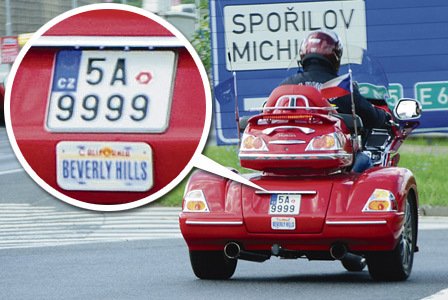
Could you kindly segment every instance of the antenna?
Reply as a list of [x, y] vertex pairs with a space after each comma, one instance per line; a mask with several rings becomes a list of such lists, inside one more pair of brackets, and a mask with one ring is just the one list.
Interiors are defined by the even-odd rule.
[[[294, 62], [298, 62], [299, 60], [299, 53], [297, 53], [290, 61], [289, 63], [286, 71], [288, 72], [292, 67], [293, 69], [293, 64]], [[300, 65], [297, 66], [300, 68]]]
[[356, 109], [354, 99], [354, 94], [353, 85], [352, 72], [351, 65], [349, 62], [349, 71], [350, 85], [351, 103], [353, 120], [354, 132], [354, 136], [353, 140], [354, 146], [358, 146], [359, 147], [358, 135], [358, 131], [356, 119]]
[[[345, 28], [344, 33], [344, 38], [347, 51], [348, 70], [349, 74], [350, 82], [350, 90], [351, 104], [351, 108], [353, 120], [354, 136], [352, 140], [353, 140], [353, 145], [355, 148], [359, 148], [360, 144], [358, 138], [358, 131], [356, 119], [356, 108], [354, 98], [353, 79], [352, 75], [351, 60], [348, 41], [347, 32], [347, 28]], [[341, 2], [341, 8], [343, 11], [344, 7], [344, 4], [345, 3]]]
[[236, 73], [237, 72], [233, 71], [233, 80], [234, 86], [235, 104], [235, 117], [237, 126], [238, 134], [238, 140], [241, 141], [241, 138], [239, 116], [238, 98], [237, 83]]

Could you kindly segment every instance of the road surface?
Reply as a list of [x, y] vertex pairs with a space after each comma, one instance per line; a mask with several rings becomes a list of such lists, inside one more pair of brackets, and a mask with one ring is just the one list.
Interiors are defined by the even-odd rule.
[[21, 169], [0, 131], [0, 208], [0, 299], [242, 299], [404, 299], [422, 299], [434, 294], [441, 293], [430, 299], [448, 299], [448, 262], [446, 253], [448, 248], [448, 218], [422, 217], [419, 238], [420, 252], [416, 254], [413, 273], [408, 281], [397, 283], [379, 283], [371, 280], [367, 271], [352, 273], [345, 271], [338, 262], [309, 262], [305, 260], [282, 260], [275, 258], [261, 264], [241, 261], [231, 281], [204, 281], [196, 279], [190, 267], [187, 248], [180, 234], [177, 217], [180, 208], [162, 208], [149, 205], [130, 211], [110, 213], [88, 211], [73, 207], [53, 198], [34, 183]]

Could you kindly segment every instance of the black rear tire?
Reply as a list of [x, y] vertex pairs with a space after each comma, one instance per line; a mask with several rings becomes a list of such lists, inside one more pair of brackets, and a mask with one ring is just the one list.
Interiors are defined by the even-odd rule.
[[405, 211], [405, 220], [403, 226], [403, 230], [398, 243], [394, 250], [385, 252], [375, 252], [367, 255], [367, 262], [370, 274], [373, 279], [379, 281], [402, 281], [407, 279], [411, 273], [416, 245], [417, 231], [417, 221], [416, 206], [409, 194], [407, 197]]
[[194, 273], [198, 278], [203, 279], [229, 279], [234, 274], [237, 264], [237, 259], [230, 259], [225, 256], [223, 251], [190, 251], [190, 260]]

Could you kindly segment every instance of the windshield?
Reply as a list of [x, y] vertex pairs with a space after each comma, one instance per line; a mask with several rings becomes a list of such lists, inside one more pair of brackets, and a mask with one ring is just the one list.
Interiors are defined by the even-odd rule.
[[358, 84], [360, 92], [365, 98], [379, 100], [385, 100], [389, 98], [388, 91], [388, 80], [383, 68], [378, 60], [367, 52], [367, 50], [355, 47], [350, 47], [349, 52], [350, 58], [348, 59], [349, 63], [341, 66], [339, 73], [344, 74], [348, 73], [350, 67], [352, 71], [353, 80]]

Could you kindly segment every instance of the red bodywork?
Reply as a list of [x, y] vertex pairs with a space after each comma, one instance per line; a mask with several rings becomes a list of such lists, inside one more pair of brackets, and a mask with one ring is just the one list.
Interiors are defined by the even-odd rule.
[[[381, 166], [373, 167], [362, 173], [349, 172], [355, 150], [351, 144], [350, 133], [344, 122], [331, 111], [312, 109], [313, 106], [329, 107], [315, 88], [299, 86], [284, 86], [278, 88], [271, 94], [263, 113], [250, 118], [244, 135], [250, 134], [257, 138], [261, 137], [266, 145], [265, 151], [240, 150], [241, 166], [263, 171], [263, 173], [251, 175], [251, 181], [265, 189], [269, 193], [261, 193], [255, 189], [203, 171], [198, 171], [191, 176], [186, 192], [201, 190], [210, 211], [194, 212], [184, 209], [180, 216], [181, 231], [191, 251], [221, 251], [227, 243], [234, 242], [246, 251], [270, 251], [274, 244], [285, 249], [302, 252], [310, 259], [329, 259], [329, 255], [317, 256], [313, 253], [328, 253], [332, 245], [344, 243], [350, 251], [362, 254], [371, 251], [389, 251], [395, 248], [402, 231], [407, 196], [411, 194], [417, 206], [418, 200], [415, 177], [408, 169], [389, 166], [396, 165], [394, 161], [387, 161]], [[301, 194], [300, 213], [281, 216], [295, 219], [295, 229], [273, 229], [271, 219], [275, 214], [269, 214], [271, 194], [287, 194], [296, 191]], [[382, 212], [363, 211], [367, 202], [376, 189], [388, 190], [396, 200], [397, 206], [395, 210]], [[341, 150], [307, 151], [307, 147], [315, 137], [335, 132], [342, 142]], [[309, 109], [279, 109], [284, 106], [281, 100], [284, 95], [307, 95]], [[405, 137], [396, 130], [392, 147]], [[284, 126], [275, 132], [267, 129], [279, 126]], [[343, 154], [350, 158], [343, 159], [334, 154]], [[313, 130], [296, 130], [298, 126]], [[285, 144], [271, 142], [283, 140]], [[290, 139], [298, 143], [287, 144]], [[275, 122], [282, 119], [281, 124]]]
[[[250, 118], [244, 134], [262, 139], [266, 147], [265, 151], [241, 148], [239, 155], [242, 167], [280, 174], [327, 174], [351, 165], [353, 161], [353, 147], [349, 141], [350, 137], [343, 121], [330, 113], [334, 111], [328, 101], [322, 98], [321, 94], [313, 87], [293, 85], [285, 85], [275, 89], [268, 99], [263, 113]], [[341, 145], [341, 149], [324, 151], [320, 150], [308, 150], [307, 147], [314, 138], [335, 133], [338, 141]], [[279, 107], [290, 108], [292, 100], [295, 107], [304, 107], [296, 109], [280, 109]], [[321, 110], [312, 108], [327, 108], [330, 110]], [[299, 95], [304, 97], [297, 98], [293, 95]], [[272, 111], [269, 107], [275, 107]], [[243, 136], [242, 145], [245, 141]]]
[[[270, 250], [273, 244], [279, 244], [286, 249], [305, 251], [329, 251], [330, 246], [338, 242], [344, 242], [351, 251], [384, 251], [393, 249], [401, 232], [403, 220], [403, 208], [405, 197], [409, 192], [416, 193], [416, 182], [411, 172], [403, 168], [394, 167], [390, 168], [372, 168], [362, 174], [350, 174], [307, 178], [295, 177], [257, 176], [251, 180], [269, 191], [281, 191], [312, 190], [318, 192], [314, 195], [303, 195], [299, 215], [295, 217], [297, 226], [294, 231], [276, 230], [271, 229], [271, 215], [268, 214], [270, 195], [257, 195], [255, 189], [200, 170], [192, 175], [187, 191], [202, 189], [209, 205], [210, 213], [201, 213], [183, 212], [180, 216], [181, 230], [190, 250], [223, 250], [224, 245], [231, 241], [241, 243], [246, 250]], [[373, 190], [380, 187], [392, 191], [396, 195], [399, 208], [397, 212], [374, 213], [361, 212]]]
[[[164, 133], [56, 133], [46, 130], [45, 123], [55, 55], [62, 47], [32, 47], [25, 56], [14, 79], [11, 97], [11, 118], [14, 134], [21, 152], [32, 169], [46, 182], [57, 190], [77, 200], [97, 204], [117, 204], [128, 203], [148, 196], [158, 191], [178, 176], [192, 157], [197, 147], [204, 128], [206, 103], [204, 89], [198, 67], [187, 49], [183, 47], [174, 48], [177, 54], [177, 71], [173, 80], [174, 84], [171, 110], [168, 128]], [[61, 190], [56, 181], [56, 145], [62, 141], [100, 141], [145, 142], [151, 146], [153, 153], [154, 184], [148, 192], [121, 192], [75, 191]], [[68, 39], [75, 36], [152, 37], [174, 36], [171, 32], [156, 22], [138, 14], [115, 10], [96, 10], [78, 14], [62, 21], [46, 32], [43, 36], [62, 36]]]

